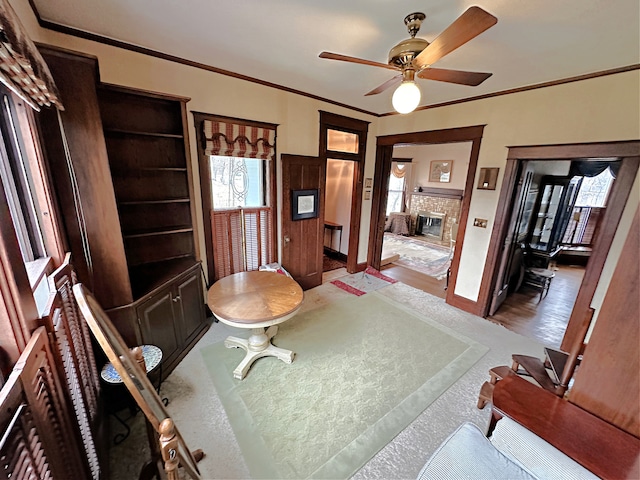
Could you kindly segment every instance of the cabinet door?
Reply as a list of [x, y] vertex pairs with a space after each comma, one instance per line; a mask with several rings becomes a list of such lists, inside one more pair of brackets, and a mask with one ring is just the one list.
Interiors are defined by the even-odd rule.
[[176, 304], [180, 313], [176, 312], [176, 319], [179, 324], [179, 328], [181, 332], [181, 339], [183, 344], [188, 343], [191, 337], [199, 331], [203, 326], [203, 321], [205, 317], [204, 310], [204, 300], [200, 278], [200, 272], [196, 270], [176, 286], [177, 295], [175, 298], [180, 300]]
[[163, 364], [170, 362], [180, 351], [181, 344], [176, 327], [174, 311], [174, 304], [178, 302], [174, 297], [172, 289], [166, 289], [153, 296], [139, 305], [137, 310], [144, 344], [151, 344], [157, 346], [162, 350], [163, 356]]

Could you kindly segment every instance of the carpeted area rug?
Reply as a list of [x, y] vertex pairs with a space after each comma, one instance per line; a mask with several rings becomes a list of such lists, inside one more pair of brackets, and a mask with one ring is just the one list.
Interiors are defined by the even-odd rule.
[[367, 267], [365, 271], [344, 276], [330, 282], [330, 283], [347, 292], [357, 296], [361, 296], [397, 282], [398, 281], [385, 275], [371, 267]]
[[398, 254], [401, 257], [391, 263], [403, 266], [441, 280], [445, 278], [450, 264], [450, 248], [443, 246], [429, 243], [402, 236], [389, 233], [385, 233], [383, 243], [382, 259]]
[[231, 373], [244, 356], [243, 350], [228, 349], [220, 342], [201, 349], [202, 356], [227, 414], [252, 478], [348, 478], [388, 443], [481, 358], [488, 348], [374, 291], [361, 297], [350, 297], [303, 312], [282, 325], [274, 343], [297, 352], [293, 364], [286, 364], [274, 358], [259, 359], [243, 381], [235, 380]]
[[323, 258], [323, 272], [332, 271], [341, 268], [346, 267], [346, 262], [335, 258], [330, 257], [324, 253]]

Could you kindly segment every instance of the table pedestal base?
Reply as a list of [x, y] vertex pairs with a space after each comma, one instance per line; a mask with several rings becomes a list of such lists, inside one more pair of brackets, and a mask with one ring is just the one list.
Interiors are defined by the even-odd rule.
[[246, 375], [253, 362], [259, 358], [267, 356], [274, 356], [286, 363], [291, 364], [295, 355], [295, 352], [277, 347], [271, 344], [271, 340], [277, 333], [278, 329], [277, 325], [272, 325], [265, 332], [264, 328], [258, 328], [252, 329], [252, 335], [247, 339], [230, 336], [225, 341], [225, 347], [230, 348], [241, 348], [246, 351], [246, 355], [242, 362], [237, 366], [233, 373], [236, 379], [242, 380]]

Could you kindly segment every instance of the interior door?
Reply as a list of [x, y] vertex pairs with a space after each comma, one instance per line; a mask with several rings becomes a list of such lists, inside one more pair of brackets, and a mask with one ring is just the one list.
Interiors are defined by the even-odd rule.
[[513, 208], [508, 229], [503, 246], [498, 275], [489, 310], [489, 315], [494, 315], [509, 293], [518, 289], [524, 275], [523, 253], [519, 246], [526, 236], [537, 194], [537, 190], [533, 184], [533, 170], [525, 161], [513, 199]]
[[[317, 157], [282, 154], [283, 193], [282, 224], [282, 265], [305, 290], [322, 284], [323, 258], [324, 206], [326, 174], [326, 163]], [[293, 198], [294, 192], [300, 193], [301, 190], [309, 190], [317, 192], [317, 204], [314, 198], [313, 214], [309, 214], [309, 200], [313, 195], [303, 194], [294, 205]], [[294, 215], [302, 214], [300, 219], [293, 219]]]

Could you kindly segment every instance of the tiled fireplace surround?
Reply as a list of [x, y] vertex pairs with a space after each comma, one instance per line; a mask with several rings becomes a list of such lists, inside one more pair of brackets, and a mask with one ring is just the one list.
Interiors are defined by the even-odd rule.
[[[441, 196], [433, 192], [427, 193], [411, 193], [409, 211], [411, 215], [411, 234], [415, 232], [417, 216], [421, 212], [433, 212], [446, 214], [442, 244], [449, 245], [451, 238], [451, 226], [454, 220], [459, 221], [461, 206], [461, 199]], [[430, 242], [436, 243], [440, 243], [437, 239], [429, 239]]]

